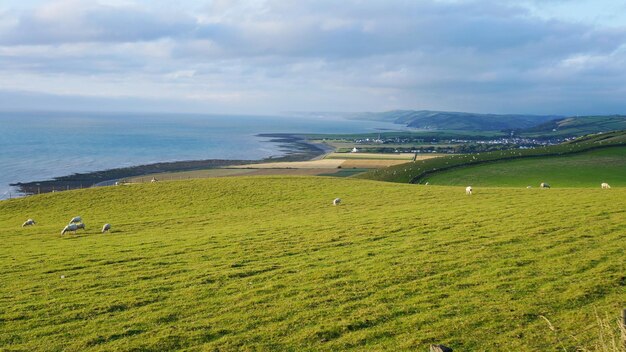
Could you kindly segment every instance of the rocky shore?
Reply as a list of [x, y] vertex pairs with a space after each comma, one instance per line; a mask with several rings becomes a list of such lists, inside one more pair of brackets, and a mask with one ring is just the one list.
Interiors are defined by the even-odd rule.
[[192, 160], [156, 163], [84, 173], [77, 173], [48, 180], [19, 183], [10, 184], [17, 188], [20, 193], [28, 195], [49, 192], [109, 185], [113, 184], [120, 179], [158, 173], [203, 170], [237, 165], [266, 162], [299, 161], [311, 160], [324, 154], [329, 151], [329, 147], [309, 142], [303, 135], [277, 133], [275, 134], [258, 134], [259, 137], [271, 138], [267, 143], [277, 143], [283, 156], [271, 157], [259, 160], [236, 160], [220, 159]]

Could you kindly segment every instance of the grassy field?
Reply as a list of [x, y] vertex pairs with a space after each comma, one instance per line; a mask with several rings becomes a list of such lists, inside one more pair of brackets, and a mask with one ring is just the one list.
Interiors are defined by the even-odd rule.
[[361, 160], [405, 160], [409, 161], [414, 159], [419, 160], [424, 160], [448, 155], [447, 154], [435, 153], [418, 153], [417, 158], [414, 153], [360, 153], [331, 153], [326, 156], [325, 159], [343, 159], [350, 160], [354, 159]]
[[424, 178], [422, 182], [440, 185], [456, 185], [522, 187], [530, 185], [536, 187], [542, 182], [546, 182], [555, 187], [593, 187], [600, 188], [601, 182], [607, 182], [613, 187], [617, 186], [626, 187], [626, 147], [611, 148], [594, 150], [578, 154], [556, 157], [531, 158], [497, 162], [449, 170], [436, 173]]
[[324, 158], [329, 159], [371, 159], [394, 160], [412, 160], [416, 154], [413, 153], [394, 153], [392, 154], [388, 153], [382, 154], [384, 153], [331, 153]]
[[[270, 175], [312, 176], [316, 175], [346, 177], [365, 172], [369, 169], [383, 168], [404, 163], [413, 158], [415, 154], [390, 154], [386, 155], [376, 154], [361, 154], [357, 157], [353, 154], [332, 153], [326, 158], [307, 161], [291, 162], [275, 162], [235, 165], [225, 168], [217, 168], [202, 170], [150, 174], [122, 179], [123, 182], [138, 183], [150, 182], [154, 178], [160, 181], [171, 181], [204, 178]], [[418, 156], [418, 161], [439, 156], [438, 154], [427, 154]], [[351, 169], [351, 171], [345, 171], [341, 169]], [[339, 159], [335, 156], [344, 156]]]
[[555, 145], [526, 149], [513, 149], [461, 155], [452, 155], [424, 160], [419, 160], [361, 174], [356, 176], [360, 178], [382, 181], [405, 183], [426, 183], [425, 179], [439, 173], [457, 169], [505, 161], [547, 157], [557, 160], [562, 157], [597, 149], [618, 148], [626, 146], [626, 131], [617, 131], [613, 132], [590, 135]]
[[[272, 175], [285, 176], [313, 176], [320, 175], [331, 176], [341, 171], [341, 169], [335, 168], [257, 168], [259, 169], [247, 168], [238, 169], [232, 168], [226, 168], [222, 169], [211, 169], [183, 172], [179, 172], [152, 174], [124, 179], [123, 182], [136, 183], [150, 183], [153, 177], [160, 181], [171, 181], [195, 179], [206, 178], [244, 176], [268, 176]], [[361, 169], [360, 173], [368, 170]], [[344, 175], [336, 175], [342, 177]]]
[[250, 172], [249, 170], [239, 169], [222, 169], [218, 168], [212, 169], [176, 172], [159, 173], [140, 176], [127, 178], [122, 181], [134, 183], [151, 182], [152, 178], [155, 178], [160, 181], [183, 180], [188, 179], [216, 177], [222, 177], [242, 175]]
[[382, 147], [393, 148], [401, 148], [424, 147], [449, 147], [455, 144], [451, 144], [439, 143], [435, 144], [428, 142], [397, 143], [386, 143], [382, 144], [373, 142], [361, 142], [357, 143], [353, 141], [341, 141], [337, 142], [331, 141], [321, 141], [317, 140], [314, 142], [324, 143], [336, 149], [348, 150], [348, 151], [355, 147], [359, 149], [376, 148]]
[[[574, 351], [579, 347], [591, 348], [599, 339], [597, 316], [607, 314], [613, 327], [626, 298], [626, 189], [562, 189], [521, 191], [509, 188], [478, 188], [474, 196], [465, 196], [463, 188], [398, 184], [349, 179], [297, 177], [234, 177], [135, 185], [62, 192], [0, 202], [0, 264], [0, 351], [77, 351], [252, 350], [332, 351], [341, 350], [426, 350], [429, 343], [442, 343], [460, 351]], [[58, 233], [70, 218], [82, 214], [88, 231], [62, 237]], [[97, 229], [105, 222], [113, 224], [113, 232], [102, 236]], [[23, 229], [20, 224], [31, 216], [39, 224]], [[344, 199], [340, 207], [330, 205], [335, 196]]]

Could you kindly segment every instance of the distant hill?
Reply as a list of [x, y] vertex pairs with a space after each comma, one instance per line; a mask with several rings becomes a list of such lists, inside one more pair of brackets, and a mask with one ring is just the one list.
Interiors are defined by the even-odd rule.
[[452, 112], [421, 110], [420, 111], [404, 110], [391, 111], [378, 113], [365, 113], [353, 114], [349, 118], [356, 119], [386, 121], [405, 125], [408, 127], [433, 130], [457, 130], [480, 131], [496, 131], [518, 129], [527, 129], [557, 119], [561, 119], [562, 116], [552, 115], [485, 114], [461, 112]]
[[577, 136], [587, 134], [620, 130], [626, 130], [626, 116], [620, 115], [612, 115], [610, 116], [579, 116], [557, 119], [543, 123], [533, 127], [524, 129], [519, 132], [523, 135], [532, 136], [549, 136], [562, 137]]

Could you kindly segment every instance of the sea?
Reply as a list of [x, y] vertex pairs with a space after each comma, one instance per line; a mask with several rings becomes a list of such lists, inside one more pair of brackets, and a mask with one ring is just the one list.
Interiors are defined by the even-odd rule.
[[385, 122], [353, 120], [335, 117], [269, 116], [253, 116], [122, 113], [0, 112], [0, 199], [21, 196], [10, 183], [48, 180], [59, 176], [168, 161], [219, 159], [238, 159], [253, 160], [285, 154], [276, 143], [269, 142], [270, 138], [256, 136], [263, 133], [358, 133], [402, 129], [401, 125]]

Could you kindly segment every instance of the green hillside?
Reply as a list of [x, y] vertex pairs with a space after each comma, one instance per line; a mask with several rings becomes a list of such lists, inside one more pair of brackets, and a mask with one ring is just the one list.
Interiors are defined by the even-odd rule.
[[[602, 335], [596, 319], [606, 317], [612, 328], [625, 301], [626, 189], [581, 189], [521, 190], [509, 188], [480, 188], [470, 197], [459, 187], [429, 187], [348, 179], [293, 177], [262, 177], [177, 181], [60, 192], [0, 202], [0, 264], [0, 351], [161, 351], [175, 349], [194, 351], [282, 350], [301, 351], [374, 350], [425, 351], [430, 343], [443, 343], [459, 351], [575, 351], [579, 346], [595, 350]], [[60, 237], [60, 229], [76, 214], [84, 217], [88, 231]], [[113, 225], [113, 233], [102, 235], [98, 230], [105, 221]], [[19, 226], [30, 216], [39, 223], [26, 229]], [[340, 207], [330, 205], [335, 196], [344, 199]]]
[[[382, 181], [406, 183], [424, 183], [433, 176], [443, 172], [492, 163], [531, 158], [543, 158], [550, 157], [556, 160], [561, 157], [585, 152], [597, 149], [614, 148], [620, 148], [626, 146], [626, 131], [617, 131], [606, 133], [601, 133], [585, 136], [557, 145], [528, 149], [515, 149], [481, 153], [460, 155], [453, 155], [425, 160], [420, 160], [373, 171], [355, 176], [355, 177]], [[591, 181], [592, 176], [596, 176], [594, 184], [598, 184], [605, 175], [602, 170], [606, 169], [612, 179], [616, 179], [619, 183], [623, 183], [622, 179], [617, 177], [619, 173], [624, 174], [624, 170], [617, 165], [600, 165], [600, 169], [596, 169], [597, 165], [584, 161], [584, 157], [575, 160], [581, 161], [580, 167], [589, 170], [584, 172], [590, 177], [584, 181]], [[614, 158], [621, 160], [626, 157], [621, 151]], [[567, 182], [561, 186], [575, 186], [575, 183]], [[563, 180], [568, 179], [567, 174], [559, 178]], [[532, 181], [528, 179], [520, 182], [524, 183]], [[507, 165], [518, 165], [516, 164], [503, 164]], [[574, 177], [569, 179], [575, 181]], [[503, 175], [503, 179], [507, 176]]]
[[492, 135], [498, 135], [507, 136], [512, 130], [516, 130], [516, 135], [521, 137], [546, 139], [574, 137], [601, 132], [608, 132], [626, 129], [626, 116], [618, 115], [580, 116], [565, 117], [553, 115], [487, 114], [422, 110], [395, 110], [386, 112], [372, 113], [358, 113], [350, 114], [343, 116], [352, 119], [382, 121], [391, 122], [422, 130], [414, 133], [429, 136], [429, 133], [440, 132], [444, 135], [450, 134], [462, 136], [476, 134], [485, 139]]
[[615, 115], [613, 116], [581, 116], [558, 119], [541, 124], [537, 126], [520, 131], [520, 134], [524, 136], [545, 138], [550, 137], [569, 137], [595, 133], [622, 130], [626, 130], [626, 116]]
[[592, 187], [599, 188], [602, 182], [607, 182], [613, 187], [626, 187], [626, 147], [615, 147], [613, 148], [596, 149], [587, 152], [557, 157], [529, 158], [497, 162], [460, 168], [439, 172], [426, 177], [421, 181], [439, 185], [491, 186], [524, 187], [531, 185], [536, 188], [541, 182], [546, 182], [555, 187]]
[[560, 118], [557, 116], [548, 116], [512, 114], [486, 114], [462, 112], [454, 112], [422, 110], [417, 111], [411, 110], [396, 110], [387, 112], [373, 113], [358, 113], [347, 116], [354, 119], [385, 121], [392, 122], [415, 128], [433, 130], [483, 131], [494, 131], [530, 128], [554, 119]]

